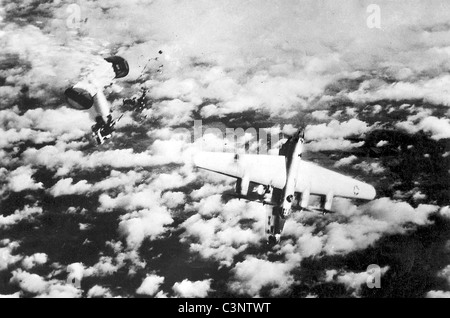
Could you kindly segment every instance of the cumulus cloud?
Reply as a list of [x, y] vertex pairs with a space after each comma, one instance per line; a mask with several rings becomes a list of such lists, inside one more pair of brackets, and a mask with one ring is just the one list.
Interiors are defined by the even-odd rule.
[[415, 125], [414, 121], [409, 120], [405, 122], [400, 122], [395, 125], [399, 128], [405, 130], [410, 133], [416, 133], [420, 131], [423, 131], [431, 134], [432, 138], [436, 140], [446, 139], [450, 138], [450, 120], [447, 118], [438, 118], [433, 116], [429, 116], [424, 118]]
[[354, 166], [355, 169], [359, 169], [363, 171], [368, 174], [381, 174], [385, 172], [386, 170], [380, 163], [376, 162], [372, 162], [370, 163], [366, 162], [362, 162], [362, 163], [355, 165]]
[[36, 253], [36, 254], [26, 257], [22, 260], [22, 267], [27, 270], [29, 270], [37, 266], [46, 264], [48, 262], [48, 258], [47, 254], [43, 253]]
[[43, 278], [38, 275], [25, 272], [21, 270], [13, 271], [13, 276], [10, 281], [12, 284], [16, 284], [25, 292], [33, 294], [41, 294], [45, 292], [48, 287], [48, 283]]
[[138, 212], [132, 213], [122, 217], [119, 226], [119, 231], [121, 235], [125, 237], [128, 248], [135, 249], [139, 248], [145, 239], [156, 240], [167, 231], [166, 227], [174, 222], [174, 221], [167, 209], [159, 206], [148, 210], [142, 210]]
[[[373, 278], [372, 274], [367, 271], [358, 273], [350, 272], [343, 272], [337, 273], [339, 272], [335, 270], [331, 270], [326, 272], [326, 277], [325, 282], [331, 282], [333, 281], [345, 285], [347, 289], [353, 291], [353, 295], [358, 296], [363, 285], [373, 282]], [[389, 267], [381, 268], [380, 275], [384, 275], [389, 269]]]
[[71, 285], [68, 285], [63, 283], [53, 282], [55, 281], [48, 283], [46, 288], [44, 292], [36, 296], [36, 298], [48, 298], [52, 299], [59, 298], [81, 298], [82, 294], [81, 290], [78, 289]]
[[102, 256], [97, 263], [93, 266], [85, 270], [84, 273], [85, 276], [106, 277], [114, 274], [121, 268], [125, 265], [121, 256], [119, 253], [116, 261], [111, 257]]
[[398, 101], [403, 100], [422, 100], [435, 104], [442, 104], [448, 106], [450, 105], [450, 100], [447, 93], [447, 86], [450, 82], [450, 78], [448, 75], [436, 76], [436, 78], [419, 80], [416, 82], [399, 82], [392, 84], [385, 83], [378, 87], [369, 82], [363, 83], [358, 91], [347, 94], [353, 101], [362, 102], [366, 102], [382, 100], [394, 100]]
[[337, 168], [339, 168], [343, 166], [347, 166], [351, 164], [358, 159], [356, 156], [352, 155], [352, 156], [344, 158], [336, 162], [334, 166]]
[[0, 272], [7, 270], [10, 266], [15, 264], [21, 260], [22, 260], [22, 257], [18, 255], [13, 255], [14, 251], [19, 247], [19, 243], [15, 242], [12, 242], [8, 240], [2, 240], [4, 241], [0, 241], [0, 254]]
[[180, 192], [166, 192], [162, 197], [162, 204], [170, 209], [173, 209], [179, 206], [184, 204], [186, 200], [186, 196], [184, 193]]
[[449, 287], [450, 285], [450, 265], [448, 266], [438, 273], [438, 276], [447, 280]]
[[36, 171], [29, 166], [22, 166], [11, 172], [8, 179], [8, 187], [11, 191], [15, 192], [19, 192], [27, 190], [38, 190], [43, 188], [43, 183], [36, 183], [34, 179], [33, 180], [33, 175]]
[[387, 198], [383, 198], [371, 202], [356, 209], [349, 209], [348, 205], [341, 206], [337, 205], [338, 210], [343, 208], [347, 210], [342, 213], [350, 216], [346, 223], [336, 222], [329, 223], [326, 227], [327, 240], [323, 250], [330, 254], [345, 254], [352, 251], [366, 248], [374, 243], [381, 238], [384, 234], [405, 233], [408, 229], [410, 224], [419, 225], [423, 225], [430, 224], [429, 216], [439, 210], [438, 206], [422, 205], [415, 209], [405, 202], [395, 202]]
[[92, 187], [91, 183], [90, 185], [86, 180], [79, 181], [78, 183], [74, 184], [73, 185], [73, 181], [72, 177], [67, 179], [63, 179], [57, 182], [49, 191], [49, 192], [52, 196], [57, 197], [71, 195], [81, 195], [86, 193], [90, 191]]
[[141, 285], [137, 290], [137, 294], [151, 296], [155, 296], [160, 290], [161, 285], [164, 283], [165, 278], [157, 275], [148, 275], [144, 280]]
[[426, 297], [429, 298], [450, 298], [450, 292], [446, 291], [431, 291], [427, 293]]
[[[0, 83], [0, 163], [9, 166], [23, 165], [22, 170], [10, 171], [0, 168], [0, 177], [8, 182], [4, 189], [15, 192], [43, 189], [43, 185], [32, 179], [36, 169], [45, 168], [62, 178], [48, 193], [56, 196], [74, 194], [80, 195], [100, 191], [99, 212], [125, 210], [120, 220], [119, 231], [132, 251], [115, 250], [116, 257], [102, 257], [96, 265], [83, 270], [83, 275], [113, 275], [129, 259], [139, 262], [136, 251], [145, 239], [158, 239], [174, 223], [171, 209], [179, 208], [187, 199], [186, 213], [199, 213], [188, 217], [179, 228], [185, 230], [181, 239], [189, 244], [190, 251], [233, 268], [235, 256], [258, 244], [264, 236], [264, 209], [257, 205], [233, 201], [226, 203], [217, 195], [230, 188], [227, 182], [213, 182], [215, 177], [199, 178], [207, 184], [187, 195], [179, 190], [201, 176], [188, 171], [189, 167], [153, 170], [146, 172], [111, 172], [110, 178], [100, 181], [73, 181], [75, 171], [89, 172], [99, 169], [143, 169], [172, 164], [183, 165], [191, 150], [186, 141], [177, 139], [173, 130], [150, 130], [148, 142], [109, 149], [83, 149], [87, 144], [85, 136], [92, 123], [89, 114], [64, 107], [60, 92], [79, 77], [85, 66], [114, 51], [128, 59], [131, 65], [130, 84], [132, 90], [144, 84], [154, 102], [153, 109], [146, 112], [164, 126], [178, 126], [195, 119], [199, 107], [203, 107], [200, 113], [204, 117], [220, 116], [252, 110], [294, 121], [302, 111], [312, 112], [311, 118], [327, 124], [309, 126], [307, 137], [313, 142], [307, 146], [310, 151], [353, 149], [365, 143], [352, 143], [344, 138], [366, 134], [372, 127], [363, 120], [358, 107], [345, 106], [331, 117], [327, 109], [334, 101], [377, 102], [381, 99], [397, 100], [419, 98], [432, 103], [448, 105], [449, 75], [438, 75], [449, 66], [448, 31], [432, 29], [447, 22], [448, 3], [434, 0], [433, 5], [418, 2], [409, 7], [390, 1], [380, 1], [383, 11], [383, 32], [366, 28], [367, 5], [358, 1], [349, 1], [344, 4], [327, 1], [318, 5], [309, 1], [264, 0], [257, 3], [227, 0], [218, 5], [209, 1], [117, 1], [100, 2], [79, 0], [86, 20], [77, 30], [67, 30], [67, 6], [59, 1], [39, 4], [35, 1], [9, 4], [0, 35]], [[425, 225], [436, 207], [422, 206], [415, 208], [403, 203], [382, 199], [358, 208], [343, 200], [336, 203], [342, 218], [329, 218], [327, 222], [301, 227], [300, 219], [294, 218], [288, 222], [286, 231], [293, 239], [279, 247], [288, 263], [275, 263], [250, 257], [234, 269], [235, 280], [230, 288], [237, 293], [258, 296], [265, 287], [274, 287], [272, 294], [277, 295], [291, 284], [290, 268], [298, 261], [295, 254], [305, 257], [328, 253], [346, 253], [369, 246], [387, 233], [405, 233], [408, 224]], [[14, 282], [26, 292], [35, 288], [41, 296], [76, 296], [80, 293], [72, 287], [56, 282], [49, 282], [25, 272], [16, 272]], [[410, 118], [396, 127], [413, 133], [423, 130], [438, 140], [449, 137], [448, 119], [428, 115]], [[13, 247], [3, 247], [0, 270], [21, 261], [22, 257], [13, 256]], [[134, 84], [155, 47], [164, 51], [159, 61]], [[0, 216], [0, 226], [7, 227], [32, 216], [19, 211], [8, 217]], [[245, 267], [268, 269], [270, 274], [266, 280]], [[133, 116], [128, 112], [118, 128], [134, 124]], [[382, 167], [368, 163], [359, 168], [372, 172], [381, 171]], [[26, 14], [22, 20], [14, 16], [37, 6], [39, 14]], [[108, 295], [109, 291], [98, 285], [87, 293]], [[337, 166], [349, 165], [355, 161], [350, 157], [337, 162]], [[160, 62], [165, 65], [163, 75], [154, 73]], [[378, 105], [371, 108], [381, 115], [383, 107]], [[20, 149], [30, 141], [34, 148]], [[28, 257], [25, 268], [35, 264]], [[79, 276], [80, 266], [70, 275]], [[139, 126], [145, 131], [150, 121]], [[120, 98], [113, 103], [120, 106]], [[346, 118], [344, 123], [335, 119]]]
[[0, 215], [0, 228], [9, 228], [14, 225], [24, 220], [31, 220], [34, 216], [39, 215], [43, 213], [43, 209], [41, 207], [35, 206], [26, 206], [21, 210], [17, 210], [12, 214], [8, 216], [6, 216]]
[[[222, 266], [231, 266], [235, 256], [244, 251], [250, 246], [257, 246], [264, 237], [264, 226], [265, 208], [255, 203], [247, 203], [235, 200], [222, 204], [220, 195], [213, 195], [202, 200], [185, 209], [195, 211], [199, 214], [194, 215], [185, 221], [182, 225], [185, 231], [180, 240], [190, 242], [190, 247], [191, 251], [199, 253], [203, 258], [208, 259], [212, 258], [220, 262]], [[247, 219], [251, 225], [246, 227], [240, 222]]]
[[450, 219], [450, 206], [448, 206], [443, 208], [442, 208], [439, 213], [443, 216], [449, 219]]
[[147, 115], [161, 117], [163, 124], [169, 126], [184, 125], [189, 122], [193, 121], [191, 114], [195, 109], [195, 105], [191, 103], [184, 102], [178, 99], [173, 99], [175, 100], [166, 101], [159, 103], [153, 105], [151, 112], [147, 112]]
[[130, 171], [123, 173], [119, 171], [114, 170], [110, 172], [110, 177], [106, 179], [96, 183], [93, 187], [96, 191], [105, 191], [109, 190], [114, 189], [124, 188], [125, 191], [131, 192], [133, 186], [140, 181], [142, 181], [144, 177], [142, 173], [139, 173], [134, 171]]
[[21, 293], [19, 292], [17, 292], [17, 293], [9, 295], [0, 295], [0, 299], [8, 299], [19, 298], [21, 297]]
[[111, 211], [115, 209], [122, 209], [131, 210], [149, 208], [153, 207], [159, 198], [159, 194], [155, 192], [148, 189], [143, 189], [140, 191], [135, 193], [127, 194], [120, 194], [115, 198], [113, 198], [107, 194], [100, 195], [99, 200], [100, 205], [99, 210], [101, 212], [106, 212]]
[[376, 147], [380, 148], [385, 146], [389, 144], [389, 142], [384, 140], [380, 141], [379, 143], [377, 143]]
[[345, 138], [351, 136], [359, 136], [369, 131], [370, 128], [367, 123], [364, 122], [354, 118], [346, 122], [341, 123], [335, 119], [328, 124], [313, 125], [307, 126], [305, 136], [307, 140], [336, 139], [340, 139]]
[[87, 294], [87, 297], [90, 298], [112, 298], [112, 295], [109, 289], [103, 287], [98, 285], [96, 285], [90, 289]]
[[278, 262], [272, 262], [250, 256], [246, 258], [246, 260], [237, 264], [232, 271], [234, 275], [234, 281], [229, 284], [229, 288], [234, 292], [244, 295], [248, 295], [254, 297], [260, 296], [261, 290], [265, 287], [271, 287], [271, 295], [274, 296], [278, 295], [287, 290], [294, 282], [294, 278], [290, 273], [293, 268], [290, 264]]
[[136, 153], [131, 149], [110, 150], [101, 152], [97, 151], [89, 155], [85, 155], [84, 152], [75, 150], [58, 148], [57, 146], [47, 146], [40, 149], [31, 148], [26, 150], [23, 154], [23, 161], [28, 164], [40, 167], [45, 167], [51, 170], [56, 170], [58, 176], [65, 176], [75, 169], [91, 170], [101, 167], [110, 167], [117, 169], [140, 167], [150, 167], [172, 163], [173, 161], [177, 162], [181, 159], [178, 152], [175, 156], [165, 157], [165, 153], [157, 153], [157, 155], [153, 155], [147, 151], [139, 153]]
[[336, 150], [341, 151], [349, 150], [362, 147], [365, 143], [364, 141], [356, 143], [352, 143], [351, 141], [342, 139], [324, 139], [317, 141], [313, 141], [305, 145], [305, 150], [314, 152], [327, 151], [332, 151]]
[[59, 109], [44, 109], [40, 108], [27, 111], [22, 115], [20, 115], [17, 108], [9, 109], [0, 111], [0, 129], [1, 133], [0, 144], [0, 148], [9, 148], [21, 142], [31, 141], [36, 144], [47, 143], [57, 140], [67, 142], [84, 137], [89, 130], [92, 123], [87, 113], [63, 107]]
[[175, 283], [172, 289], [178, 297], [185, 298], [206, 298], [211, 290], [211, 280], [197, 281], [193, 282], [186, 279], [180, 283], [180, 282]]

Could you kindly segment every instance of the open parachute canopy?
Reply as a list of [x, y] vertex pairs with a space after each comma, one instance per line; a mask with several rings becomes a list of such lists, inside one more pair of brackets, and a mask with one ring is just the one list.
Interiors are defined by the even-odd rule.
[[121, 78], [126, 77], [129, 73], [130, 70], [128, 62], [123, 58], [118, 56], [113, 56], [105, 59], [108, 62], [113, 64], [113, 68], [116, 75], [116, 78]]

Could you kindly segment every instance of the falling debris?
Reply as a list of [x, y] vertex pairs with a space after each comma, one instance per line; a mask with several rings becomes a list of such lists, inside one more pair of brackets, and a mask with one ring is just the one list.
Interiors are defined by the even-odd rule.
[[[158, 62], [159, 61], [159, 57], [153, 57], [148, 60], [143, 69], [140, 76], [139, 75], [138, 80], [142, 78], [146, 73], [147, 69], [152, 61]], [[156, 72], [157, 74], [161, 74], [163, 73], [162, 69], [164, 66], [165, 65], [161, 65]], [[158, 53], [159, 53], [160, 55], [164, 53], [163, 52], [161, 49]]]
[[148, 90], [142, 86], [141, 91], [141, 95], [139, 98], [135, 97], [131, 99], [124, 99], [123, 101], [123, 105], [132, 107], [134, 111], [135, 111], [142, 114], [143, 110], [147, 109], [147, 103], [146, 98]]

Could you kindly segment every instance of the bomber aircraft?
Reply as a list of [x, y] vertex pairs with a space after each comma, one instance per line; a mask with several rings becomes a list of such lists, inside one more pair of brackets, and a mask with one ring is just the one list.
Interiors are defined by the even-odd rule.
[[[236, 190], [238, 197], [253, 201], [257, 201], [272, 207], [271, 211], [267, 216], [267, 233], [269, 237], [269, 242], [275, 243], [280, 241], [283, 229], [287, 218], [295, 211], [315, 211], [310, 208], [310, 195], [321, 196], [321, 207], [317, 210], [323, 213], [332, 213], [333, 198], [338, 197], [365, 200], [374, 200], [377, 192], [373, 186], [324, 168], [302, 159], [305, 144], [304, 133], [301, 129], [280, 148], [279, 155], [259, 155], [210, 152], [200, 152], [194, 159], [194, 164], [199, 168], [237, 179]], [[257, 200], [251, 199], [253, 193], [257, 193]]]

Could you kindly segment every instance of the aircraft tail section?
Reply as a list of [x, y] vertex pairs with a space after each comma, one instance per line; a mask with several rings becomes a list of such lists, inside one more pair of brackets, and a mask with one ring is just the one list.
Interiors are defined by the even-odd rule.
[[279, 207], [273, 206], [275, 207], [267, 208], [267, 215], [266, 232], [269, 236], [271, 241], [275, 240], [277, 242], [279, 242], [282, 233], [285, 225], [286, 220], [282, 217], [282, 209]]

